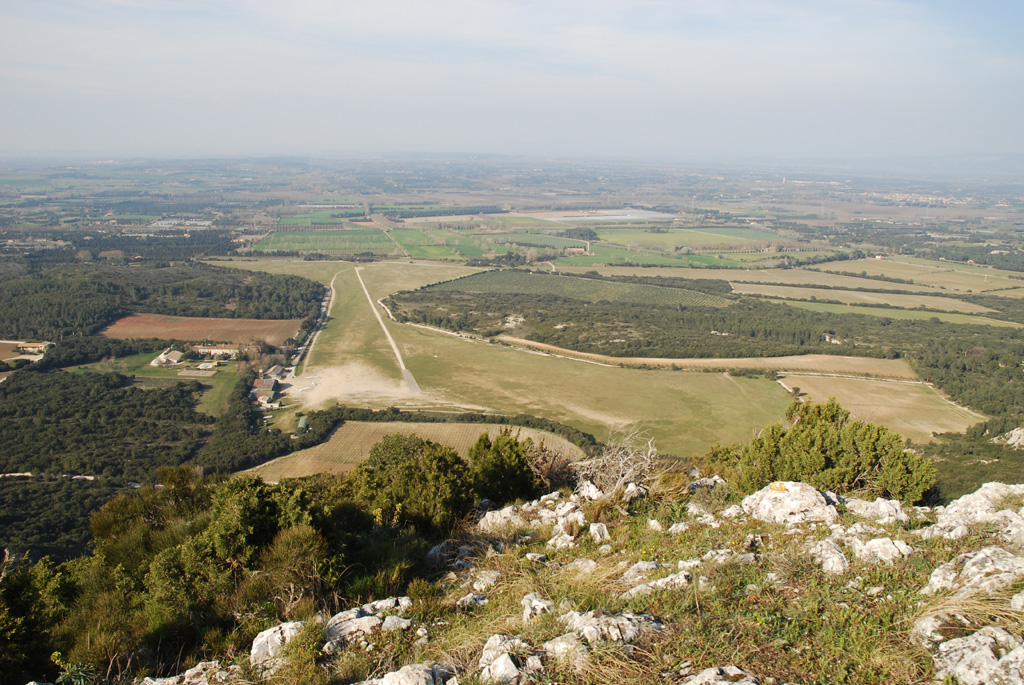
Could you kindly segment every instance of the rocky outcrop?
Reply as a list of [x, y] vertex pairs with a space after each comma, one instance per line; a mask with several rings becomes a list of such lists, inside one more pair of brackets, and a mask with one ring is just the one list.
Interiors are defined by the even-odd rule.
[[654, 617], [646, 614], [614, 613], [602, 610], [595, 610], [584, 613], [571, 611], [560, 616], [558, 620], [566, 625], [567, 629], [586, 639], [588, 643], [593, 644], [603, 641], [631, 643], [645, 633], [663, 630], [663, 624]]
[[304, 622], [291, 622], [280, 624], [272, 628], [262, 631], [254, 639], [250, 653], [250, 664], [255, 668], [271, 669], [281, 663], [280, 656], [286, 644], [300, 632], [305, 624]]
[[[388, 615], [400, 615], [412, 608], [412, 600], [407, 597], [397, 597], [372, 602], [338, 613], [329, 619], [324, 628], [326, 642], [323, 649], [325, 653], [331, 654], [336, 653], [352, 642], [363, 642], [375, 632], [385, 629], [385, 621]], [[411, 628], [411, 623], [393, 621], [386, 626], [390, 630]]]
[[852, 498], [845, 498], [843, 502], [848, 510], [860, 517], [873, 520], [880, 524], [903, 523], [909, 523], [910, 517], [903, 511], [901, 503], [897, 500], [889, 500], [878, 498], [873, 502]]
[[742, 508], [749, 515], [758, 520], [792, 526], [799, 524], [811, 522], [834, 523], [838, 518], [838, 514], [834, 506], [829, 504], [821, 493], [811, 486], [803, 483], [779, 481], [773, 483], [742, 500]]
[[381, 678], [363, 681], [355, 685], [459, 685], [453, 668], [446, 666], [429, 663], [427, 664], [411, 664], [403, 667], [399, 670], [388, 673]]
[[943, 590], [952, 590], [958, 596], [965, 596], [977, 593], [991, 593], [1006, 588], [1019, 578], [1024, 576], [1024, 557], [1015, 555], [1000, 547], [990, 546], [978, 551], [965, 553], [940, 566], [931, 573], [928, 584], [921, 590], [922, 594], [931, 595]]

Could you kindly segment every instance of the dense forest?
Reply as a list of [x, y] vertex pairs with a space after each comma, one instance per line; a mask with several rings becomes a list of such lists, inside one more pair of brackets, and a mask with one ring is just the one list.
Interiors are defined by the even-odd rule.
[[304, 319], [309, 327], [318, 315], [324, 288], [320, 284], [297, 276], [274, 275], [199, 264], [169, 266], [148, 263], [127, 265], [87, 264], [67, 265], [0, 282], [0, 300], [6, 304], [0, 314], [0, 337], [12, 339], [40, 339], [59, 340], [68, 336], [92, 335], [119, 318], [133, 312], [144, 312], [170, 315], [228, 318], [281, 319]]

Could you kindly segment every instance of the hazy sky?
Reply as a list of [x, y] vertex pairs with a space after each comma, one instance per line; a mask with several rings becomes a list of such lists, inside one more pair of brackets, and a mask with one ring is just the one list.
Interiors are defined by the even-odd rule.
[[289, 0], [0, 0], [0, 154], [74, 154], [124, 156], [198, 156], [423, 151], [678, 158], [829, 157], [1024, 152], [1024, 2], [873, 0]]

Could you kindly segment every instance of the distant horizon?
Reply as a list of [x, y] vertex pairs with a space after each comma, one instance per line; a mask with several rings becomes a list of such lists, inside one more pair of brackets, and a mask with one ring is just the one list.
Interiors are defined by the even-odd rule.
[[565, 158], [689, 160], [835, 159], [961, 155], [1024, 154], [1024, 41], [1024, 4], [1008, 0], [981, 0], [968, 6], [953, 0], [835, 0], [728, 0], [679, 3], [672, 0], [439, 0], [431, 3], [391, 0], [370, 4], [301, 0], [285, 4], [270, 0], [44, 0], [0, 5], [0, 156], [212, 158], [370, 154], [380, 150], [520, 155]]
[[51, 168], [56, 165], [75, 165], [99, 167], [103, 165], [217, 163], [312, 163], [393, 161], [438, 162], [448, 160], [516, 163], [547, 163], [561, 165], [637, 165], [681, 169], [694, 168], [740, 172], [744, 171], [830, 174], [845, 173], [876, 175], [911, 174], [924, 178], [958, 176], [979, 180], [977, 176], [995, 176], [994, 181], [1024, 182], [1024, 153], [974, 153], [879, 157], [866, 155], [858, 157], [771, 157], [667, 158], [628, 156], [573, 156], [518, 154], [491, 152], [448, 152], [365, 151], [310, 154], [297, 153], [270, 155], [243, 154], [229, 155], [183, 156], [76, 154], [0, 155], [0, 166]]

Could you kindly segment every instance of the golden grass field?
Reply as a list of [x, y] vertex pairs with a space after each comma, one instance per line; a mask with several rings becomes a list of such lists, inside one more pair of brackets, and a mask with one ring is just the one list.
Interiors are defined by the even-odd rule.
[[261, 338], [273, 345], [280, 345], [287, 339], [295, 336], [301, 324], [299, 319], [275, 320], [184, 317], [149, 314], [133, 314], [116, 321], [100, 333], [107, 337], [123, 339], [136, 339], [149, 338], [236, 343], [244, 343]]
[[327, 441], [314, 447], [287, 455], [261, 465], [248, 472], [262, 476], [265, 481], [276, 482], [282, 479], [325, 473], [337, 475], [347, 473], [368, 457], [372, 446], [389, 434], [416, 435], [424, 439], [452, 446], [464, 459], [481, 434], [486, 433], [493, 438], [503, 429], [508, 428], [521, 439], [530, 439], [573, 460], [583, 458], [584, 454], [580, 448], [557, 435], [529, 428], [481, 424], [370, 422], [348, 421], [335, 431]]
[[19, 355], [17, 348], [17, 343], [4, 343], [0, 342], [0, 360], [5, 360], [13, 358]]
[[945, 399], [927, 384], [877, 380], [838, 378], [821, 375], [806, 375], [791, 373], [785, 375], [780, 381], [790, 389], [796, 387], [816, 402], [825, 402], [832, 396], [857, 419], [882, 424], [916, 442], [923, 443], [931, 441], [933, 433], [962, 432], [987, 417], [956, 405]]
[[799, 355], [775, 357], [721, 358], [627, 358], [580, 352], [532, 341], [503, 335], [498, 338], [511, 345], [537, 350], [566, 357], [607, 364], [646, 367], [689, 369], [752, 369], [782, 371], [809, 371], [840, 375], [913, 380], [917, 378], [916, 373], [904, 359], [891, 360], [861, 357], [825, 355]]

